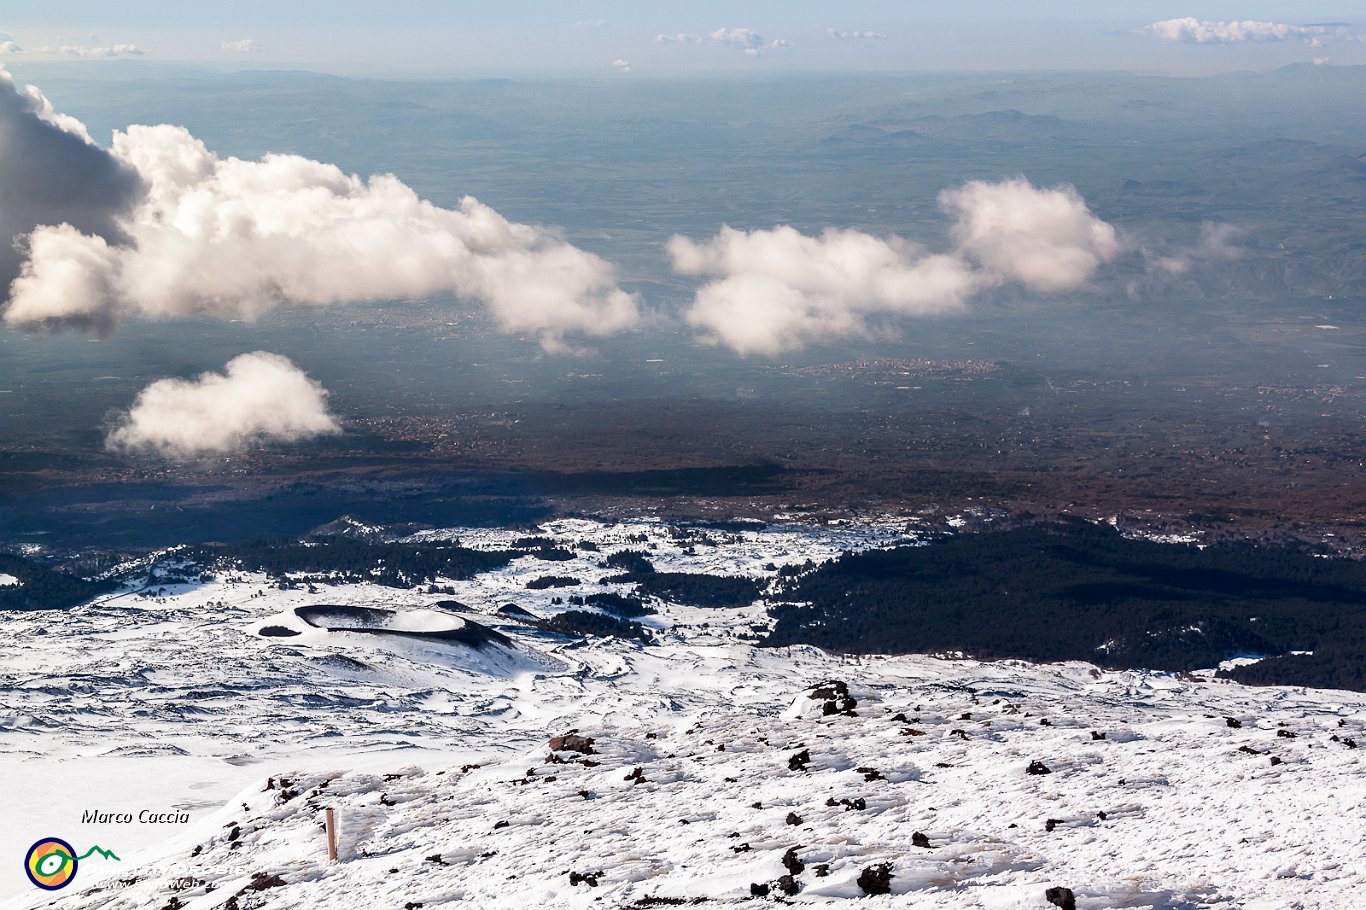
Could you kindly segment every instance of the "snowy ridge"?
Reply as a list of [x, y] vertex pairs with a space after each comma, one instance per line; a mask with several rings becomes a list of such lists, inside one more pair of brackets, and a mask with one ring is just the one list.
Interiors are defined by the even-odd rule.
[[[818, 653], [762, 654], [743, 646], [700, 648], [672, 646], [622, 654], [631, 672], [595, 685], [586, 679], [581, 698], [564, 702], [563, 682], [531, 681], [526, 698], [577, 709], [548, 720], [546, 730], [592, 736], [594, 754], [551, 753], [546, 743], [519, 736], [520, 750], [461, 767], [395, 768], [391, 774], [289, 772], [256, 783], [152, 857], [156, 873], [128, 885], [62, 896], [62, 907], [119, 908], [162, 906], [176, 895], [185, 908], [220, 907], [257, 874], [281, 877], [259, 907], [440, 906], [463, 899], [481, 907], [516, 907], [553, 898], [566, 906], [631, 906], [654, 896], [730, 903], [790, 872], [782, 857], [795, 850], [797, 903], [824, 903], [863, 896], [856, 878], [872, 864], [892, 864], [891, 894], [916, 893], [919, 906], [1040, 907], [1047, 885], [1074, 887], [1080, 907], [1350, 907], [1366, 876], [1356, 861], [1366, 843], [1341, 812], [1366, 797], [1358, 754], [1342, 743], [1345, 731], [1361, 735], [1364, 706], [1327, 696], [1186, 682], [1134, 673], [1100, 674], [1082, 665], [1044, 667], [907, 659], [843, 662]], [[823, 702], [793, 689], [832, 671], [854, 680], [855, 716], [822, 715]], [[319, 822], [324, 805], [339, 812], [341, 863], [328, 865]], [[800, 754], [810, 755], [804, 771], [791, 769]], [[571, 871], [597, 882], [570, 885]], [[1027, 773], [1036, 760], [1052, 773]]]
[[[11, 857], [45, 834], [119, 847], [122, 863], [83, 864], [77, 883], [54, 898], [7, 879], [8, 907], [153, 908], [472, 907], [726, 905], [766, 895], [804, 905], [906, 906], [1042, 909], [1047, 887], [1072, 887], [1079, 908], [1350, 908], [1366, 890], [1363, 758], [1366, 695], [1255, 687], [1145, 672], [1102, 672], [1086, 664], [1035, 665], [910, 657], [849, 659], [806, 648], [760, 650], [747, 642], [764, 606], [718, 611], [658, 602], [657, 645], [601, 639], [581, 643], [498, 617], [508, 601], [544, 616], [554, 596], [612, 586], [537, 591], [524, 584], [551, 571], [597, 580], [603, 555], [620, 548], [647, 549], [660, 569], [764, 576], [768, 568], [898, 539], [899, 530], [711, 532], [711, 543], [681, 539], [652, 522], [625, 526], [572, 522], [542, 529], [566, 546], [589, 539], [600, 548], [553, 564], [531, 557], [450, 587], [470, 612], [453, 618], [424, 593], [361, 585], [324, 586], [315, 593], [269, 590], [261, 577], [226, 577], [154, 598], [124, 592], [66, 613], [4, 616], [0, 767], [33, 787], [15, 792], [19, 819], [0, 846]], [[265, 638], [258, 631], [318, 603], [402, 610], [419, 630], [477, 621], [507, 636], [514, 645], [487, 649], [299, 627], [299, 637]], [[192, 825], [139, 832], [75, 824], [82, 806], [187, 806]], [[341, 861], [327, 863], [322, 808], [337, 810]], [[888, 863], [890, 896], [865, 897], [860, 876]], [[551, 750], [549, 738], [577, 731], [592, 751]], [[456, 532], [465, 545], [499, 546], [501, 532]]]

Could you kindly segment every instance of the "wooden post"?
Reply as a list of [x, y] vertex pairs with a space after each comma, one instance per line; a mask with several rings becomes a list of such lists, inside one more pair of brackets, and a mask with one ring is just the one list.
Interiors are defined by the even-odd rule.
[[328, 843], [328, 855], [329, 861], [334, 862], [337, 860], [337, 843], [334, 808], [328, 807], [325, 810], [325, 824]]

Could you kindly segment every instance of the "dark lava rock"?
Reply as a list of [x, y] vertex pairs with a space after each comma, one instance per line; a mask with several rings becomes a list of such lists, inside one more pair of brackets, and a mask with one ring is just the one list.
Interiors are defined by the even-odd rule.
[[1234, 729], [1238, 729], [1243, 726], [1242, 722], [1234, 718], [1226, 717], [1225, 719], [1227, 727]]
[[1045, 895], [1046, 900], [1051, 904], [1058, 907], [1062, 910], [1076, 910], [1076, 902], [1074, 893], [1071, 889], [1063, 887], [1053, 887], [1046, 890]]
[[848, 686], [845, 682], [837, 680], [830, 680], [815, 687], [809, 692], [809, 697], [813, 700], [830, 700], [840, 697], [848, 696], [849, 692]]
[[892, 868], [891, 863], [883, 863], [863, 869], [857, 880], [857, 884], [865, 894], [872, 895], [889, 894], [891, 890]]
[[788, 763], [789, 770], [794, 771], [806, 771], [808, 766], [811, 761], [809, 750], [804, 749], [789, 758]]
[[786, 817], [786, 824], [795, 826], [802, 824], [803, 819], [794, 812], [789, 812]]
[[1041, 761], [1033, 760], [1027, 768], [1027, 774], [1034, 775], [1044, 775], [1052, 773], [1050, 769]]
[[588, 755], [597, 754], [593, 746], [595, 740], [590, 737], [584, 737], [571, 733], [550, 738], [548, 745], [552, 751], [570, 751]]
[[912, 845], [919, 848], [930, 848], [931, 845], [927, 836], [921, 832], [918, 831], [913, 833], [912, 838]]
[[260, 628], [259, 635], [266, 637], [292, 637], [302, 634], [296, 630], [277, 625], [270, 625]]
[[785, 896], [792, 896], [797, 894], [801, 888], [792, 875], [786, 874], [780, 877], [776, 882], [778, 888]]
[[529, 621], [537, 619], [536, 615], [525, 609], [515, 604], [509, 603], [498, 608], [498, 614], [516, 619]]
[[770, 892], [770, 886], [766, 883], [750, 883], [750, 894], [754, 897], [767, 897]]
[[854, 710], [857, 706], [857, 701], [851, 697], [843, 697], [831, 701], [827, 701], [823, 706], [823, 713], [827, 715], [832, 714], [838, 714], [848, 716], [857, 716]]
[[258, 872], [253, 874], [251, 882], [243, 889], [258, 892], [271, 888], [284, 886], [286, 883], [278, 874], [264, 873]]
[[806, 864], [797, 857], [796, 850], [798, 848], [793, 847], [788, 849], [782, 858], [781, 862], [786, 869], [793, 875], [801, 874], [806, 869]]

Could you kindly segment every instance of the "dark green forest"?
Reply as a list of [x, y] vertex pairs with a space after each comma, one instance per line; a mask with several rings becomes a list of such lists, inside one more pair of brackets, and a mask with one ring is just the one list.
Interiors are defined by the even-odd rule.
[[642, 596], [651, 596], [676, 603], [706, 608], [725, 608], [749, 605], [761, 595], [763, 588], [761, 583], [748, 578], [697, 573], [653, 572], [646, 574], [631, 574], [628, 579], [636, 583], [635, 593]]
[[642, 597], [652, 597], [676, 603], [706, 608], [722, 608], [748, 605], [758, 598], [763, 590], [763, 584], [748, 578], [700, 573], [658, 572], [645, 552], [624, 550], [611, 554], [605, 561], [605, 567], [622, 570], [620, 574], [603, 577], [603, 583], [635, 584], [635, 595]]
[[90, 581], [50, 569], [19, 556], [0, 554], [0, 574], [12, 576], [18, 580], [18, 584], [0, 586], [0, 610], [68, 609], [116, 587], [114, 582]]
[[402, 544], [368, 543], [342, 537], [331, 537], [306, 543], [295, 540], [263, 540], [240, 544], [199, 547], [187, 554], [190, 559], [206, 567], [225, 564], [249, 571], [260, 571], [282, 580], [289, 573], [315, 573], [321, 576], [339, 576], [348, 581], [368, 581], [393, 587], [407, 588], [439, 577], [463, 579], [506, 566], [521, 551], [482, 551], [444, 544]]
[[[1366, 690], [1366, 562], [1322, 558], [1306, 550], [1233, 543], [1202, 548], [1128, 539], [1109, 527], [1077, 522], [950, 537], [924, 546], [849, 554], [803, 577], [787, 580], [772, 613], [778, 622], [764, 645], [812, 644], [847, 653], [962, 652], [981, 659], [1018, 658], [1040, 661], [1082, 660], [1113, 668], [1139, 667], [1179, 672], [1211, 667], [1233, 656], [1273, 656], [1270, 660], [1221, 674], [1248, 683], [1316, 686]], [[1296, 651], [1314, 652], [1312, 656], [1287, 656]]]
[[595, 607], [618, 617], [629, 618], [654, 614], [656, 610], [644, 604], [639, 598], [614, 592], [604, 592], [583, 596], [570, 596], [569, 605]]
[[567, 610], [539, 623], [542, 628], [575, 635], [609, 637], [637, 640], [647, 644], [654, 640], [651, 632], [639, 623], [617, 618], [603, 614], [579, 610]]

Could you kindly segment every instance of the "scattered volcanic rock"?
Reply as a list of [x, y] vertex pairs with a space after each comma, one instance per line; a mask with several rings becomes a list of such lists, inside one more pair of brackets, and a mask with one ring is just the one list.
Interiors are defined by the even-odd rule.
[[857, 700], [850, 696], [847, 683], [837, 680], [833, 680], [821, 684], [813, 688], [808, 694], [809, 698], [823, 702], [822, 709], [822, 716], [842, 715], [847, 716], [857, 716], [854, 709], [857, 705]]
[[1064, 910], [1076, 910], [1076, 902], [1074, 893], [1070, 888], [1060, 887], [1052, 887], [1046, 890], [1045, 897], [1049, 903]]
[[551, 750], [556, 752], [563, 751], [569, 751], [587, 755], [597, 754], [593, 746], [595, 741], [593, 738], [580, 736], [574, 733], [570, 733], [551, 738], [548, 745]]
[[866, 895], [882, 895], [891, 893], [892, 867], [890, 863], [884, 863], [865, 868], [858, 877], [857, 884]]

